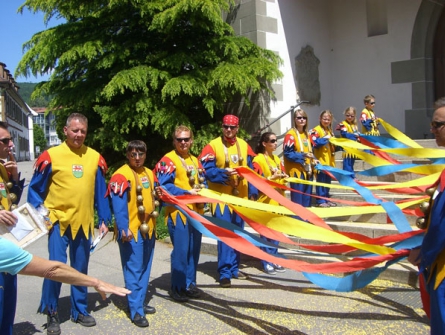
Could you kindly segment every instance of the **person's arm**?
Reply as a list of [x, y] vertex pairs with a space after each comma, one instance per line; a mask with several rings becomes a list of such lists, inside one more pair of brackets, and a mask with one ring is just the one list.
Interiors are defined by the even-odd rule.
[[176, 171], [176, 167], [170, 158], [164, 156], [156, 165], [155, 169], [155, 173], [158, 181], [160, 185], [169, 193], [176, 196], [178, 195], [195, 194], [196, 190], [195, 191], [183, 189], [175, 185]]
[[121, 239], [124, 241], [129, 241], [134, 237], [129, 229], [128, 197], [128, 192], [130, 189], [130, 185], [128, 181], [124, 175], [118, 173], [113, 175], [110, 180], [107, 193], [111, 199], [115, 222], [117, 229], [117, 239]]
[[205, 170], [205, 176], [208, 181], [215, 183], [223, 184], [227, 185], [228, 180], [229, 176], [229, 172], [225, 169], [218, 168], [216, 165], [216, 155], [211, 145], [209, 144], [204, 147], [198, 159], [201, 161], [202, 166]]
[[[248, 183], [248, 198], [251, 200], [255, 200], [255, 202], [258, 198], [258, 194], [259, 192], [257, 188], [250, 183]], [[247, 164], [249, 168], [253, 170], [254, 168], [253, 164], [253, 160], [256, 155], [249, 145], [248, 147], [247, 154]]]
[[101, 295], [102, 299], [106, 300], [106, 294], [115, 294], [120, 296], [124, 296], [132, 292], [124, 288], [118, 287], [93, 277], [86, 275], [63, 263], [44, 259], [37, 256], [33, 256], [31, 262], [22, 269], [18, 274], [42, 277], [52, 280], [78, 286], [84, 286], [93, 287]]
[[295, 139], [293, 135], [289, 134], [288, 133], [285, 137], [283, 144], [283, 153], [285, 158], [290, 161], [296, 163], [303, 165], [305, 160], [305, 156], [304, 153], [299, 152], [295, 151]]
[[27, 201], [31, 204], [36, 208], [43, 204], [45, 198], [47, 194], [47, 186], [50, 180], [52, 173], [52, 168], [50, 155], [46, 151], [40, 155], [34, 166], [34, 173], [31, 180], [28, 188], [28, 192]]
[[111, 212], [109, 200], [107, 196], [107, 185], [105, 179], [107, 168], [106, 162], [102, 156], [100, 156], [98, 164], [98, 168], [96, 173], [95, 184], [94, 198], [95, 206], [97, 210], [98, 218], [98, 226], [100, 233], [106, 235], [108, 232], [108, 225], [111, 221]]

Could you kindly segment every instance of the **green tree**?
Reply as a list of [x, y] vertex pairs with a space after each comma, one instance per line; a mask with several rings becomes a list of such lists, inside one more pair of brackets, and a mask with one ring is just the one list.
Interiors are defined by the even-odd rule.
[[235, 35], [233, 29], [223, 18], [223, 13], [228, 13], [234, 6], [233, 0], [153, 0], [149, 1], [127, 0], [27, 0], [19, 10], [43, 11], [47, 21], [54, 17], [63, 19], [64, 23], [36, 34], [25, 45], [26, 52], [18, 66], [15, 76], [27, 76], [51, 72], [50, 81], [39, 83], [32, 96], [52, 96], [49, 107], [58, 117], [58, 130], [60, 134], [66, 118], [71, 112], [82, 112], [89, 117], [89, 129], [88, 144], [99, 149], [109, 162], [121, 154], [128, 141], [135, 139], [145, 140], [155, 162], [171, 147], [170, 135], [177, 124], [190, 125], [195, 132], [195, 154], [212, 138], [220, 134], [220, 123], [227, 102], [242, 98], [248, 99], [252, 93], [263, 92], [270, 96], [274, 95], [270, 84], [282, 76], [278, 68], [281, 60], [275, 53], [257, 46], [247, 38]]
[[47, 147], [47, 142], [43, 129], [39, 126], [34, 124], [33, 132], [34, 140], [34, 149], [36, 149], [36, 147], [39, 147], [40, 151], [40, 153], [44, 151]]

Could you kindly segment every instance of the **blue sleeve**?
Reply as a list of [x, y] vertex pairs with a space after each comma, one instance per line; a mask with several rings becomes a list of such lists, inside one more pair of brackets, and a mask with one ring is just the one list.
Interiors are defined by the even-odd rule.
[[9, 240], [0, 237], [0, 272], [6, 272], [10, 274], [14, 275], [18, 273], [26, 266], [30, 263], [32, 259], [32, 255], [28, 252], [22, 249]]
[[373, 121], [372, 119], [368, 119], [366, 120], [361, 120], [362, 125], [366, 128], [367, 131], [371, 131], [372, 129], [372, 125], [371, 125]]
[[111, 192], [110, 195], [115, 220], [118, 232], [117, 233], [117, 239], [122, 239], [122, 229], [126, 234], [130, 226], [129, 225], [128, 202], [127, 203], [128, 191], [131, 189], [129, 188], [120, 196]]
[[47, 187], [52, 174], [52, 166], [50, 163], [41, 173], [37, 167], [35, 170], [33, 176], [30, 182], [28, 190], [27, 201], [36, 208], [41, 205], [46, 197], [47, 193]]
[[[252, 196], [256, 200], [258, 197], [258, 189], [251, 184], [252, 183], [248, 183], [248, 194], [249, 200]], [[247, 157], [247, 163], [250, 169], [251, 168], [253, 171], [253, 159], [249, 154]]]
[[216, 165], [215, 160], [212, 160], [208, 161], [200, 162], [205, 170], [205, 174], [208, 181], [215, 183], [223, 184], [227, 185], [228, 177], [224, 169], [217, 168]]
[[103, 221], [107, 227], [111, 220], [111, 213], [109, 201], [108, 197], [106, 197], [107, 188], [104, 175], [103, 176], [102, 171], [99, 167], [96, 172], [95, 185], [95, 207], [97, 211], [98, 215], [98, 223], [99, 227]]
[[25, 179], [22, 179], [20, 180], [21, 173], [19, 173], [18, 176], [18, 182], [16, 182], [13, 180], [10, 181], [13, 183], [13, 187], [11, 188], [11, 192], [15, 194], [17, 197], [16, 201], [14, 201], [14, 204], [18, 204], [19, 203], [23, 192]]
[[357, 140], [357, 137], [353, 134], [346, 131], [340, 131], [340, 133], [341, 137], [349, 139], [355, 141]]
[[303, 165], [305, 160], [304, 154], [299, 152], [296, 152], [293, 147], [288, 146], [284, 146], [284, 150], [283, 153], [287, 160]]
[[314, 148], [319, 148], [328, 144], [329, 143], [329, 139], [325, 138], [318, 138], [314, 140]]
[[174, 184], [174, 181], [176, 177], [176, 169], [170, 173], [163, 173], [159, 172], [157, 173], [157, 177], [159, 184], [165, 188], [168, 192], [169, 193], [173, 195], [180, 195], [189, 194], [189, 192], [188, 191], [178, 187]]

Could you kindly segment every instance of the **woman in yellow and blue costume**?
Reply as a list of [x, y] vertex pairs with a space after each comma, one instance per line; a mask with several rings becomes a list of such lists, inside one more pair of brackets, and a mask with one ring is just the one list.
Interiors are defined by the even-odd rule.
[[[333, 117], [332, 112], [328, 110], [323, 110], [320, 115], [320, 124], [309, 131], [310, 137], [314, 150], [315, 157], [319, 160], [320, 164], [328, 166], [335, 167], [335, 150], [334, 145], [329, 142], [329, 139], [334, 136], [332, 129], [332, 123]], [[328, 187], [320, 186], [316, 186], [316, 193], [320, 198], [315, 199], [318, 207], [333, 207], [337, 205], [329, 200], [330, 196]], [[331, 177], [325, 171], [317, 171], [316, 182], [330, 184], [331, 182]]]
[[[338, 124], [335, 130], [339, 130], [341, 137], [349, 139], [355, 141], [359, 141], [359, 133], [356, 118], [356, 111], [354, 107], [349, 107], [344, 110], [345, 120]], [[356, 157], [352, 154], [343, 151], [343, 170], [347, 171], [352, 173], [350, 177], [355, 178], [354, 169], [354, 165]]]
[[[272, 132], [263, 133], [255, 149], [256, 155], [253, 160], [253, 164], [255, 172], [270, 180], [277, 182], [284, 178], [288, 177], [284, 171], [284, 167], [279, 157], [273, 154], [277, 147], [277, 136]], [[282, 266], [262, 260], [261, 262], [265, 272], [269, 274], [276, 274], [276, 272], [284, 272], [285, 270]], [[280, 205], [277, 201], [270, 198], [260, 192], [258, 200], [260, 202], [276, 205]], [[279, 250], [275, 247], [261, 247], [262, 250], [272, 255], [276, 255]], [[261, 238], [270, 243], [278, 246], [279, 242], [261, 235]], [[284, 190], [280, 189], [276, 190], [284, 196]]]
[[149, 325], [145, 315], [155, 313], [154, 307], [148, 306], [145, 302], [149, 281], [155, 244], [156, 206], [154, 191], [156, 178], [152, 171], [144, 166], [147, 149], [146, 145], [143, 141], [135, 140], [127, 144], [126, 155], [128, 162], [116, 171], [112, 176], [109, 183], [108, 192], [111, 199], [116, 224], [115, 237], [118, 242], [125, 285], [132, 292], [127, 297], [131, 320], [137, 327], [145, 327]]
[[[184, 214], [174, 206], [167, 206], [165, 212], [165, 219], [173, 246], [171, 257], [171, 286], [169, 294], [175, 301], [181, 302], [185, 302], [189, 299], [196, 299], [200, 297], [201, 293], [197, 286], [197, 268], [200, 254], [202, 234], [190, 224]], [[204, 171], [198, 159], [190, 153], [190, 149], [193, 143], [193, 133], [191, 129], [183, 125], [177, 127], [173, 133], [173, 145], [175, 149], [166, 154], [156, 165], [156, 172], [160, 185], [172, 195], [185, 195], [189, 194], [196, 195], [202, 187], [206, 187], [206, 183]], [[204, 204], [188, 204], [189, 208], [200, 214], [204, 214]]]

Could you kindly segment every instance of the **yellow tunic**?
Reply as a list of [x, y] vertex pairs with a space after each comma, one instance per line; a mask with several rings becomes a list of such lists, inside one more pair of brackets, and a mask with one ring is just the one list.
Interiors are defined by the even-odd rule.
[[0, 188], [1, 200], [1, 204], [5, 210], [9, 210], [12, 203], [10, 199], [9, 198], [9, 190], [7, 186], [7, 184], [9, 181], [9, 179], [7, 171], [3, 164], [0, 163]]
[[[306, 133], [297, 133], [295, 129], [293, 128], [286, 133], [284, 142], [282, 147], [294, 147], [294, 151], [300, 153], [312, 153], [312, 146], [310, 141]], [[302, 164], [297, 163], [289, 160], [284, 156], [284, 167], [287, 174], [292, 177], [304, 175], [303, 179], [308, 180], [307, 172]], [[312, 162], [310, 158], [305, 158], [305, 164], [311, 166]]]
[[[334, 147], [331, 143], [327, 143], [326, 145], [320, 146], [316, 148], [314, 147], [314, 155], [320, 162], [323, 165], [335, 167], [335, 160], [334, 156], [335, 152]], [[332, 132], [323, 128], [320, 124], [311, 130], [311, 137], [322, 138], [327, 135], [334, 136]], [[313, 142], [316, 141], [312, 138]]]
[[[284, 172], [282, 164], [279, 157], [273, 154], [273, 159], [266, 157], [264, 153], [260, 153], [253, 159], [254, 167], [257, 163], [265, 178], [272, 176], [275, 172], [277, 170]], [[273, 200], [260, 192], [258, 200], [260, 202], [272, 204], [276, 205], [280, 204], [277, 201]], [[284, 190], [280, 189], [275, 189], [283, 195], [284, 195]], [[279, 182], [279, 180], [275, 180], [275, 182]]]
[[372, 128], [369, 132], [362, 124], [362, 133], [366, 135], [379, 136], [380, 136], [380, 133], [378, 127], [378, 118], [377, 120], [375, 113], [371, 110], [366, 109], [368, 108], [364, 108], [361, 113], [361, 120], [372, 120], [371, 125]]

